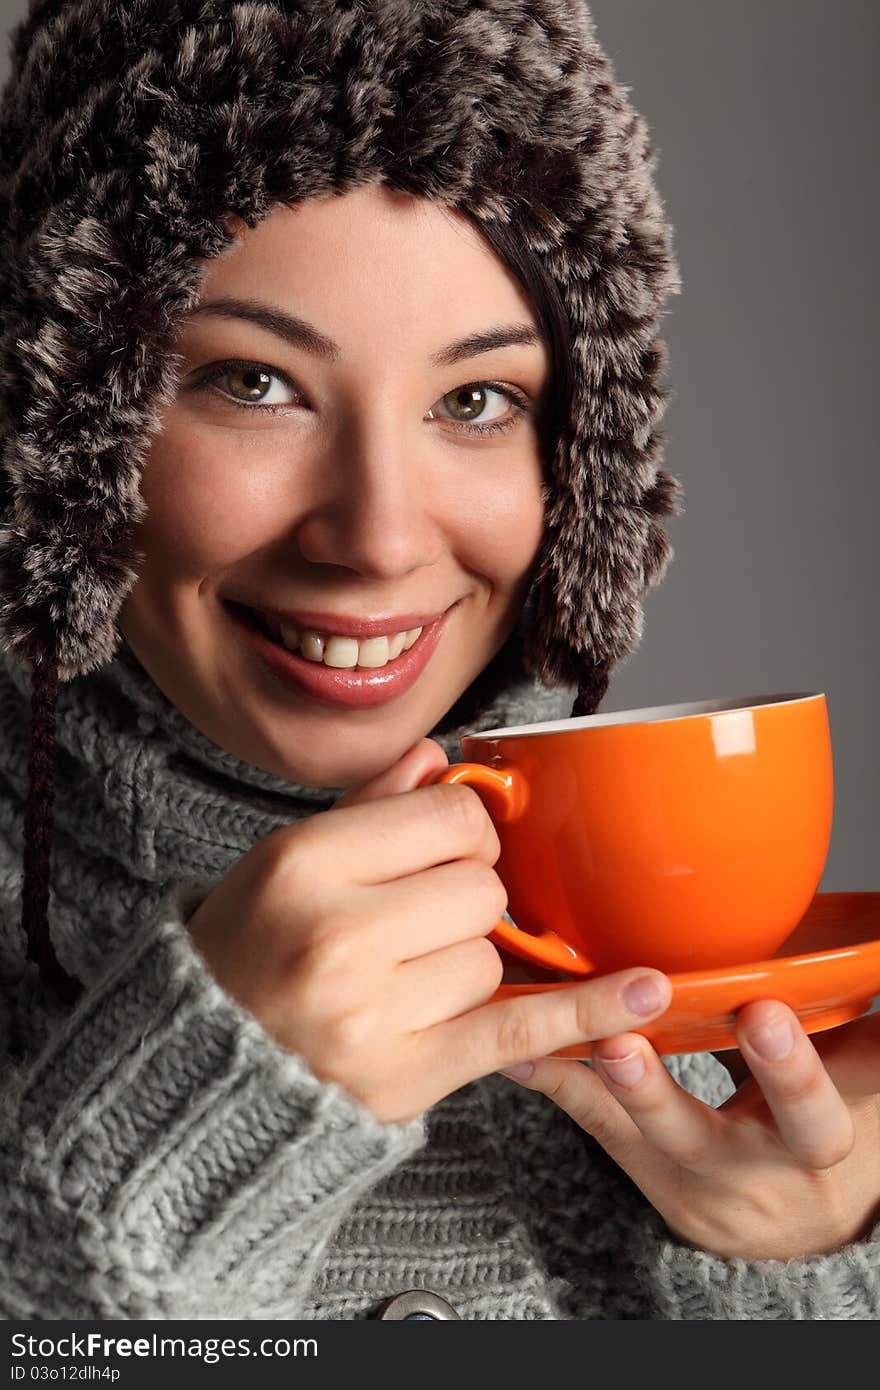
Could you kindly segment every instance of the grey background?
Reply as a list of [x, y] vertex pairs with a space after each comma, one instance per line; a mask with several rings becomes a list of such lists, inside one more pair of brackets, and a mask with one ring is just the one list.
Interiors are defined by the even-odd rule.
[[748, 0], [735, 6], [696, 0], [593, 0], [597, 34], [651, 128], [659, 155], [658, 182], [674, 226], [684, 286], [667, 319], [674, 397], [666, 415], [667, 466], [686, 486], [686, 513], [668, 526], [677, 553], [662, 584], [647, 597], [644, 642], [618, 675], [606, 703], [618, 707], [773, 691], [825, 691], [835, 751], [835, 815], [829, 857], [820, 887], [825, 891], [880, 890], [880, 729], [877, 722], [878, 470], [876, 440], [878, 290], [875, 267], [880, 109], [876, 72], [880, 8], [875, 0]]
[[[676, 231], [685, 292], [671, 301], [667, 325], [674, 396], [666, 416], [667, 466], [686, 486], [686, 514], [668, 526], [677, 554], [662, 585], [647, 597], [645, 637], [639, 650], [618, 671], [604, 705], [609, 709], [765, 692], [818, 690], [827, 694], [835, 752], [835, 817], [830, 854], [821, 886], [825, 891], [878, 890], [880, 761], [875, 604], [880, 573], [876, 529], [880, 490], [875, 452], [878, 293], [874, 265], [880, 108], [875, 67], [880, 25], [878, 0], [749, 0], [733, 5], [694, 0], [592, 0], [597, 34], [650, 126], [659, 156], [658, 182]], [[5, 77], [8, 31], [26, 11], [24, 0], [0, 0], [0, 81]]]

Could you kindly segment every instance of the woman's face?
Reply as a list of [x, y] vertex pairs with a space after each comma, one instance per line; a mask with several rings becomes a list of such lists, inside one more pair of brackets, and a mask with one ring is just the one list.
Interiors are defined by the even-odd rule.
[[[551, 365], [535, 316], [519, 284], [466, 220], [433, 202], [375, 186], [275, 210], [253, 230], [237, 222], [235, 247], [208, 265], [201, 296], [173, 345], [182, 358], [180, 387], [153, 439], [141, 481], [147, 512], [135, 541], [146, 559], [120, 614], [123, 637], [156, 683], [193, 726], [232, 755], [293, 782], [320, 787], [356, 786], [392, 764], [430, 730], [483, 669], [511, 632], [527, 592], [542, 531], [541, 467], [535, 418]], [[228, 605], [285, 613], [290, 655]], [[528, 327], [534, 340], [480, 349], [474, 334]], [[401, 637], [421, 624], [424, 633], [399, 655]]]

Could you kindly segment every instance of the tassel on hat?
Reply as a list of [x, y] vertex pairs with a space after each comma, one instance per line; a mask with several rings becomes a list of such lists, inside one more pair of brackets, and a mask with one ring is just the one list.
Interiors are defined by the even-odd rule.
[[0, 458], [0, 642], [33, 670], [22, 915], [29, 957], [65, 1001], [80, 989], [55, 957], [48, 924], [55, 753], [55, 705], [59, 684], [108, 663], [119, 645], [118, 613], [138, 574], [137, 525], [145, 512], [138, 481], [150, 440], [178, 386], [171, 344], [180, 319], [200, 298], [201, 266], [232, 245], [231, 212], [252, 228], [277, 204], [346, 191], [370, 180], [459, 209], [485, 228], [510, 227], [557, 287], [570, 328], [571, 399], [547, 463], [545, 526], [522, 651], [524, 669], [549, 685], [578, 685], [573, 714], [593, 713], [607, 689], [611, 670], [642, 638], [642, 594], [660, 581], [673, 554], [661, 518], [680, 511], [680, 485], [660, 468], [665, 348], [658, 334], [665, 300], [679, 288], [670, 231], [652, 179], [654, 160], [646, 129], [599, 47], [584, 0], [179, 0], [35, 0], [10, 38], [11, 71], [0, 100]]

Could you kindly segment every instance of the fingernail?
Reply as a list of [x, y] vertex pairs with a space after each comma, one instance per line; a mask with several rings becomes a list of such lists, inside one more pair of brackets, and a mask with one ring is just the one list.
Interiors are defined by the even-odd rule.
[[610, 1058], [599, 1056], [598, 1060], [613, 1082], [626, 1086], [634, 1085], [645, 1075], [645, 1063], [641, 1052], [638, 1048], [620, 1057]]
[[782, 1060], [791, 1052], [794, 1042], [794, 1036], [789, 1019], [784, 1015], [776, 1015], [764, 1024], [748, 1034], [748, 1042], [753, 1049], [763, 1060], [772, 1061]]
[[500, 1069], [501, 1074], [515, 1080], [527, 1080], [533, 1073], [535, 1068], [533, 1062], [528, 1061], [517, 1064], [514, 1064], [507, 1068]]
[[653, 1014], [667, 1004], [671, 997], [671, 986], [667, 978], [661, 975], [642, 976], [629, 983], [622, 992], [622, 1002], [631, 1013], [642, 1016]]

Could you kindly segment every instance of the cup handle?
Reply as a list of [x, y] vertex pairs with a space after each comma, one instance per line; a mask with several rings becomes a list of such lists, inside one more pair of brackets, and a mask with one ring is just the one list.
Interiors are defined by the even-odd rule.
[[[527, 802], [527, 787], [520, 774], [512, 766], [501, 769], [478, 763], [452, 764], [439, 774], [431, 776], [426, 783], [465, 783], [483, 794], [492, 819], [502, 823], [516, 820]], [[595, 973], [596, 967], [583, 953], [567, 943], [555, 932], [547, 927], [536, 933], [527, 932], [502, 918], [489, 934], [489, 940], [528, 961], [548, 969], [586, 975]]]

